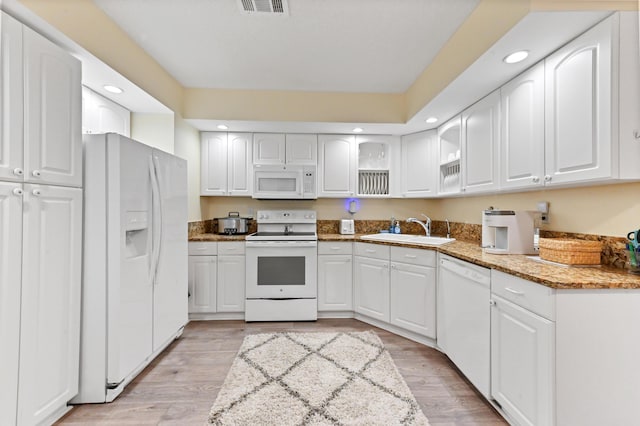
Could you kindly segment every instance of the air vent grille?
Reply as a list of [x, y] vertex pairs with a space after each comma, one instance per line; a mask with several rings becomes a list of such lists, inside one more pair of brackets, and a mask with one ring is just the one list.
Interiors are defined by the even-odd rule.
[[284, 16], [288, 15], [288, 6], [286, 0], [238, 0], [239, 7], [242, 13], [247, 14], [271, 15], [276, 16]]

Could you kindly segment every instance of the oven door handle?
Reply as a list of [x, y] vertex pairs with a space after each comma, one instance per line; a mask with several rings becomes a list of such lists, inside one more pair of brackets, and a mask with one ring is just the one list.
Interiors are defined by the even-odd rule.
[[306, 248], [317, 247], [317, 241], [253, 241], [247, 240], [245, 243], [247, 248], [293, 248], [291, 247], [300, 248]]

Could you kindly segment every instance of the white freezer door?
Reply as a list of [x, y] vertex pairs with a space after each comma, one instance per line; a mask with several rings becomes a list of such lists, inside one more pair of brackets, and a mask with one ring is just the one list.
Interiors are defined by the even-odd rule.
[[188, 320], [188, 274], [187, 223], [188, 219], [187, 204], [187, 162], [182, 159], [158, 150], [153, 150], [153, 157], [157, 187], [155, 191], [153, 220], [154, 226], [154, 251], [158, 253], [153, 296], [153, 348], [154, 352], [167, 343]]
[[108, 134], [107, 148], [108, 152], [108, 192], [107, 245], [108, 249], [107, 322], [108, 359], [107, 364], [107, 384], [116, 384], [121, 382], [146, 360], [152, 354], [152, 312], [153, 290], [150, 271], [151, 265], [151, 234], [152, 226], [151, 203], [151, 148], [142, 144], [114, 134]]

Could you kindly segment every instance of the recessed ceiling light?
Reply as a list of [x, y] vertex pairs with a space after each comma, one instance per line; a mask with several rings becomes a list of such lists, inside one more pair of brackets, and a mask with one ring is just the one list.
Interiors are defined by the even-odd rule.
[[517, 51], [510, 54], [506, 56], [503, 60], [506, 63], [511, 64], [515, 63], [520, 62], [527, 58], [529, 54], [529, 52], [525, 50], [521, 50], [523, 51]]
[[439, 120], [435, 117], [430, 117], [425, 120], [428, 124], [436, 123]]
[[359, 127], [357, 127], [353, 129], [354, 134], [355, 133], [359, 133], [363, 132], [363, 129]]
[[223, 124], [219, 124], [218, 126], [217, 124], [217, 128], [221, 130], [228, 130], [228, 126], [227, 126]]
[[103, 88], [107, 91], [111, 93], [118, 94], [120, 94], [124, 92], [124, 90], [116, 86], [110, 85], [104, 85]]

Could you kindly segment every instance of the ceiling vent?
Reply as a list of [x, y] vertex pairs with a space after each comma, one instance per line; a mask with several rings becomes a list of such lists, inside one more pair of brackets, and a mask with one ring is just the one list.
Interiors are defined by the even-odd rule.
[[279, 16], [288, 16], [288, 9], [287, 0], [237, 0], [241, 11], [246, 14]]

